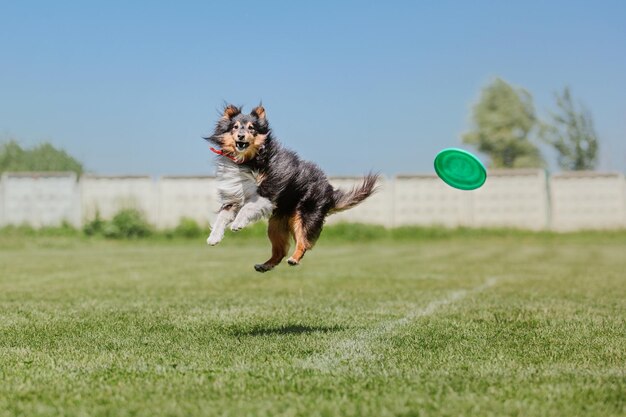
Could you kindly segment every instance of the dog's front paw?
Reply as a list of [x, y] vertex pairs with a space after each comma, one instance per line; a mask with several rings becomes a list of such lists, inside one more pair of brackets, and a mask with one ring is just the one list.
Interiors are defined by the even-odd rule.
[[289, 258], [287, 261], [290, 266], [295, 266], [299, 265], [299, 261], [298, 261], [293, 258]]
[[244, 228], [248, 223], [244, 221], [239, 220], [235, 220], [230, 227], [230, 228], [233, 232], [237, 232]]
[[207, 239], [207, 244], [211, 246], [214, 246], [221, 242], [222, 238], [222, 236], [216, 236], [210, 235]]

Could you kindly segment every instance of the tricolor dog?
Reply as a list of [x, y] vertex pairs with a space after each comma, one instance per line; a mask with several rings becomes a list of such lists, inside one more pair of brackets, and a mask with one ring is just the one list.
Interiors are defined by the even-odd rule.
[[217, 162], [218, 191], [222, 204], [207, 241], [208, 245], [215, 245], [223, 239], [225, 228], [229, 226], [235, 232], [255, 221], [268, 217], [268, 236], [272, 245], [272, 255], [266, 262], [254, 265], [257, 271], [264, 272], [271, 270], [287, 256], [291, 235], [295, 241], [295, 250], [288, 260], [289, 265], [298, 265], [307, 250], [311, 249], [319, 237], [326, 217], [331, 214], [352, 208], [374, 193], [379, 175], [367, 174], [360, 185], [348, 191], [333, 188], [323, 171], [314, 163], [302, 160], [296, 153], [283, 147], [272, 135], [263, 106], [255, 107], [250, 114], [243, 114], [240, 107], [228, 105], [216, 125], [213, 135], [204, 139], [221, 148], [212, 150], [219, 155]]

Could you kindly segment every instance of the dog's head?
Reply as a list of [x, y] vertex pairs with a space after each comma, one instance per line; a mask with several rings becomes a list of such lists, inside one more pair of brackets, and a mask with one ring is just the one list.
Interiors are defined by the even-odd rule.
[[260, 105], [253, 109], [251, 113], [248, 115], [242, 113], [242, 108], [230, 104], [225, 107], [222, 116], [217, 123], [213, 135], [205, 139], [210, 141], [221, 147], [222, 151], [233, 159], [238, 163], [242, 163], [253, 159], [265, 143], [268, 138], [269, 132], [269, 125], [266, 119], [265, 109]]

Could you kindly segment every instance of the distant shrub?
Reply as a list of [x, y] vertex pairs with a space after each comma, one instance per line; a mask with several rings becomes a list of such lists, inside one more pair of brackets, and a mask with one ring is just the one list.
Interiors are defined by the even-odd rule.
[[105, 224], [103, 228], [103, 233], [105, 237], [116, 238], [140, 238], [150, 236], [153, 232], [151, 225], [146, 221], [142, 213], [135, 209], [122, 209], [114, 216], [110, 223]]
[[114, 224], [110, 222], [105, 222], [102, 226], [101, 232], [100, 232], [104, 237], [114, 239], [120, 239], [124, 237], [117, 226]]
[[95, 218], [84, 225], [83, 230], [84, 234], [88, 236], [102, 235], [107, 238], [119, 239], [130, 238], [139, 238], [148, 237], [153, 234], [153, 228], [145, 219], [142, 213], [135, 209], [122, 209], [109, 221], [103, 220], [97, 211]]
[[86, 223], [83, 227], [83, 232], [88, 236], [98, 235], [103, 233], [103, 230], [106, 224], [106, 221], [102, 220], [98, 211], [97, 211], [94, 219]]
[[188, 238], [198, 238], [203, 234], [203, 230], [196, 221], [190, 218], [182, 217], [178, 225], [173, 232], [173, 236]]

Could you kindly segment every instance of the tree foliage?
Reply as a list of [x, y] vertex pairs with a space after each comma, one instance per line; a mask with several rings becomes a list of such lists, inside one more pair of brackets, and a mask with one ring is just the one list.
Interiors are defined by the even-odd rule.
[[78, 161], [62, 149], [58, 149], [49, 143], [43, 143], [35, 146], [29, 149], [23, 149], [16, 141], [12, 140], [0, 145], [0, 173], [10, 171], [18, 172], [31, 171], [71, 171], [79, 175], [83, 172], [83, 165]]
[[565, 87], [561, 94], [556, 93], [556, 102], [559, 112], [551, 114], [552, 124], [543, 124], [541, 134], [542, 140], [554, 147], [558, 154], [558, 165], [565, 170], [593, 170], [597, 166], [598, 158], [598, 139], [595, 131], [591, 114], [584, 106], [580, 105], [580, 110], [577, 109], [573, 101], [569, 87]]
[[502, 168], [544, 167], [544, 161], [538, 148], [529, 138], [531, 132], [536, 127], [537, 121], [531, 95], [526, 90], [519, 88], [514, 88], [502, 79], [498, 78], [483, 89], [479, 101], [473, 106], [472, 119], [475, 128], [462, 136], [462, 142], [475, 146], [477, 150], [490, 156], [492, 168]]

